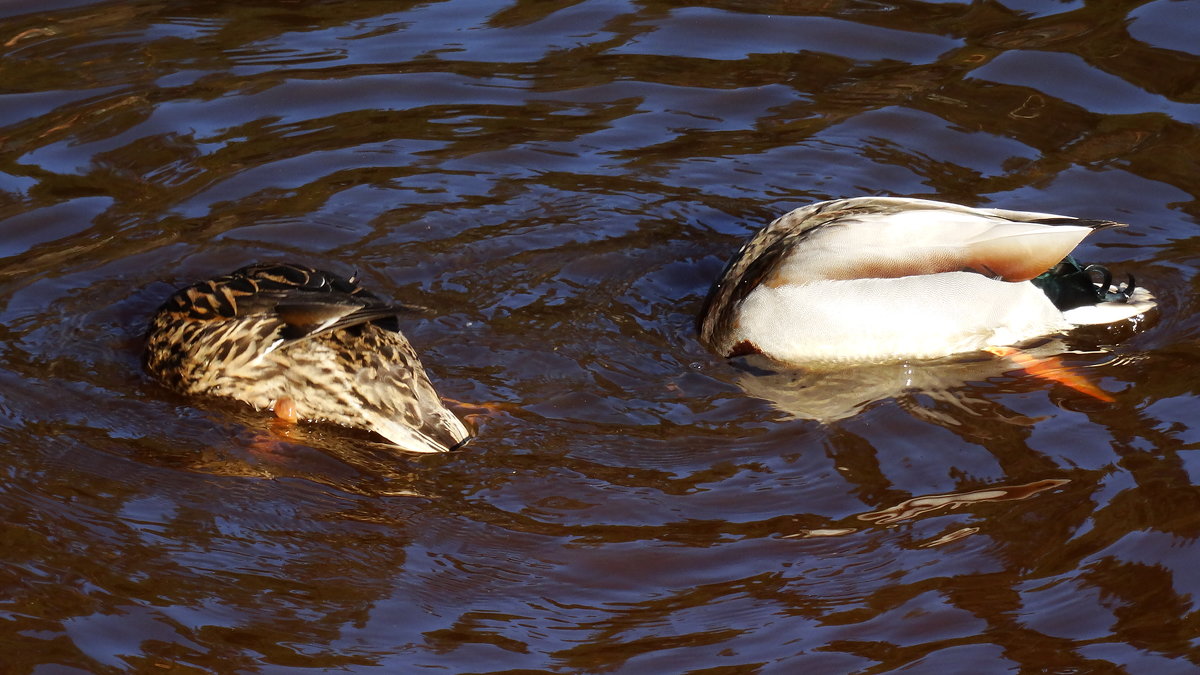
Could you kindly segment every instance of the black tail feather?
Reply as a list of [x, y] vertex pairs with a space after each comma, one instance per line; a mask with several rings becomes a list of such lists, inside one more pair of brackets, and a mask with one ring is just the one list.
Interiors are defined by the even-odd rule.
[[1112, 274], [1105, 266], [1093, 264], [1085, 267], [1072, 258], [1067, 257], [1053, 268], [1032, 280], [1033, 284], [1042, 290], [1058, 309], [1065, 311], [1079, 307], [1107, 302], [1125, 302], [1129, 300], [1137, 286], [1133, 276], [1128, 274], [1128, 280], [1124, 285], [1114, 288], [1112, 284]]

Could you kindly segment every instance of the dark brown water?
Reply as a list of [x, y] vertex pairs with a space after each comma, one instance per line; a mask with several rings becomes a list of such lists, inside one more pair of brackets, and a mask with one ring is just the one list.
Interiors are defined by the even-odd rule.
[[[1200, 60], [1196, 2], [761, 2], [489, 1], [405, 2], [66, 2], [0, 4], [0, 672], [415, 672], [698, 673], [1185, 673], [1200, 668], [1200, 436], [1197, 266], [1200, 262]], [[1162, 308], [1135, 329], [1085, 331], [1047, 346], [1117, 399], [1111, 404], [978, 358], [814, 375], [764, 372], [707, 355], [694, 340], [692, 322], [710, 283], [743, 237], [776, 215], [814, 200], [863, 194], [907, 195], [1123, 220], [1133, 227], [1096, 235], [1080, 253], [1154, 289]], [[497, 406], [468, 450], [436, 457], [396, 456], [359, 433], [315, 426], [272, 444], [266, 419], [241, 406], [198, 406], [147, 381], [137, 361], [144, 319], [174, 287], [258, 260], [292, 260], [362, 277], [376, 293], [434, 309], [405, 327], [446, 397]]]

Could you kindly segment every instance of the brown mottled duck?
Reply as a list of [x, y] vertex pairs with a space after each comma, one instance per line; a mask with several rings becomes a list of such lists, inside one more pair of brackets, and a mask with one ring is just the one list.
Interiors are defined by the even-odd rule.
[[219, 396], [243, 401], [259, 409], [271, 409], [282, 419], [326, 422], [372, 431], [407, 451], [444, 453], [469, 441], [468, 428], [442, 403], [411, 344], [400, 331], [397, 316], [409, 309], [382, 301], [355, 280], [297, 264], [256, 264], [178, 290], [160, 307], [150, 322], [143, 356], [147, 370], [170, 389], [189, 395]]

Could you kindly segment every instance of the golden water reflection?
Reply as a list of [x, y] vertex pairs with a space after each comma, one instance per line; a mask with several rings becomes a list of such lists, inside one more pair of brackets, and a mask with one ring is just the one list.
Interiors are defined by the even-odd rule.
[[[890, 507], [858, 514], [856, 519], [878, 525], [889, 527], [939, 511], [951, 511], [980, 504], [1024, 500], [1045, 491], [1064, 486], [1070, 483], [1070, 479], [1045, 479], [1021, 485], [1000, 485], [979, 489], [954, 493], [924, 495], [907, 499]], [[919, 544], [923, 549], [948, 544], [980, 532], [982, 527], [972, 526], [958, 528]], [[788, 538], [839, 537], [859, 532], [860, 528], [850, 527], [822, 527], [781, 536]]]

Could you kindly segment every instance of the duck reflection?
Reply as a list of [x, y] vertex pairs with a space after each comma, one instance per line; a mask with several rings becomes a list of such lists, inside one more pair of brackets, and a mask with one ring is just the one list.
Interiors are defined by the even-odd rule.
[[828, 424], [855, 416], [876, 403], [890, 399], [917, 418], [940, 424], [958, 424], [947, 412], [957, 409], [968, 413], [993, 406], [984, 394], [996, 392], [995, 387], [981, 387], [976, 385], [1020, 371], [1067, 386], [1101, 402], [1112, 402], [1112, 398], [1082, 375], [1060, 361], [1059, 357], [1072, 353], [1062, 341], [1055, 339], [1030, 348], [995, 354], [983, 353], [932, 360], [847, 365], [837, 368], [792, 369], [757, 355], [742, 357], [739, 364], [743, 371], [736, 381], [747, 394], [770, 402], [779, 410], [796, 418], [813, 420]]
[[164, 458], [161, 452], [144, 459], [148, 462], [165, 462], [179, 469], [207, 475], [267, 479], [298, 479], [346, 493], [376, 496], [428, 496], [420, 486], [420, 471], [429, 455], [398, 455], [393, 444], [375, 440], [368, 432], [328, 425], [295, 425], [264, 417], [250, 408], [231, 402], [215, 401], [199, 415], [219, 431], [199, 442], [182, 444], [174, 458]]

